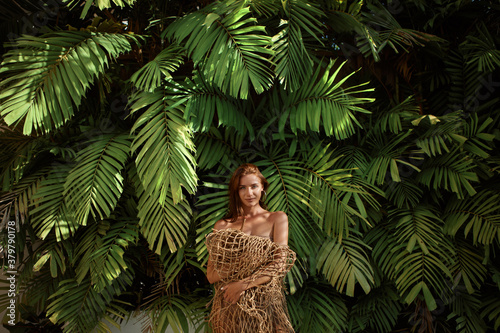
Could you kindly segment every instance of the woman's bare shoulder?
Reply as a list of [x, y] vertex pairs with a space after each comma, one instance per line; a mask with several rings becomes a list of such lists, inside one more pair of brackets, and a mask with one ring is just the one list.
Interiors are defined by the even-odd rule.
[[286, 213], [282, 211], [278, 211], [274, 212], [271, 212], [269, 218], [273, 223], [282, 223], [287, 224], [288, 222], [288, 217]]
[[215, 230], [219, 230], [226, 229], [228, 226], [229, 222], [227, 220], [221, 219], [216, 222], [213, 229]]

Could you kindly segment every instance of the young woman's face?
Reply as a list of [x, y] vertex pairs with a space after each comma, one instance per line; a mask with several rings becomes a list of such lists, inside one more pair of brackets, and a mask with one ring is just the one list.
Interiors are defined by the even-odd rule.
[[261, 197], [262, 193], [264, 189], [260, 179], [257, 175], [253, 174], [249, 174], [240, 177], [238, 189], [239, 197], [243, 205], [251, 207], [252, 206], [259, 205], [259, 201]]

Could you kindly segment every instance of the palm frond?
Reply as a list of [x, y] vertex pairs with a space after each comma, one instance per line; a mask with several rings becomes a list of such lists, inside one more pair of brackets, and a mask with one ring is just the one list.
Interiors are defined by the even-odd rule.
[[312, 38], [321, 43], [320, 37], [322, 34], [322, 28], [324, 25], [319, 18], [325, 15], [323, 11], [314, 3], [301, 0], [289, 0], [282, 3], [283, 19], [281, 19], [280, 26], [284, 26], [281, 31], [273, 37], [273, 48], [276, 53], [273, 61], [276, 65], [276, 74], [281, 84], [291, 91], [295, 91], [301, 86], [303, 81], [307, 79], [312, 75], [314, 61], [307, 49], [304, 41]]
[[500, 327], [500, 299], [497, 297], [492, 296], [494, 297], [491, 297], [487, 300], [481, 305], [482, 311], [480, 315], [483, 318], [487, 317], [489, 321], [493, 322], [493, 326], [495, 331]]
[[[311, 185], [311, 190], [312, 196], [309, 201], [313, 211], [313, 216], [322, 230], [332, 237], [337, 237], [341, 241], [343, 237], [348, 235], [350, 226], [355, 223], [354, 218], [356, 216], [367, 223], [365, 206], [362, 200], [364, 196], [369, 197], [369, 195], [363, 187], [351, 185], [348, 181], [353, 176], [348, 172], [352, 170], [338, 169], [335, 166], [339, 157], [332, 159], [333, 151], [329, 151], [329, 146], [322, 147], [321, 144], [316, 146], [313, 150], [309, 152], [305, 170], [308, 174], [308, 181]], [[357, 209], [353, 208], [349, 204], [352, 196], [354, 203]]]
[[449, 153], [438, 156], [434, 158], [427, 159], [422, 166], [422, 171], [416, 175], [416, 180], [429, 188], [435, 189], [442, 188], [457, 194], [459, 198], [465, 198], [465, 190], [470, 196], [474, 195], [476, 191], [470, 182], [478, 181], [477, 175], [473, 170], [475, 166], [473, 160], [468, 159], [468, 157], [458, 151], [458, 149], [454, 149]]
[[473, 294], [469, 294], [457, 288], [450, 297], [451, 308], [452, 310], [447, 319], [454, 319], [456, 323], [456, 332], [465, 333], [487, 332], [487, 327], [484, 321], [483, 321], [479, 312], [481, 307], [481, 300], [478, 293]]
[[175, 71], [184, 61], [182, 48], [176, 45], [170, 45], [164, 49], [152, 60], [145, 65], [131, 76], [130, 80], [137, 89], [145, 91], [152, 92], [157, 88], [161, 86], [162, 81], [172, 79], [171, 73]]
[[100, 291], [93, 287], [89, 278], [79, 283], [74, 279], [68, 279], [60, 282], [58, 290], [50, 296], [51, 302], [47, 308], [47, 315], [53, 323], [65, 323], [64, 328], [64, 332], [89, 332], [94, 329], [104, 314], [111, 310], [125, 318], [128, 312], [119, 305], [124, 303], [117, 300], [126, 285], [132, 284], [132, 279], [126, 274], [121, 274], [119, 281], [116, 279], [111, 285]]
[[410, 209], [416, 206], [420, 203], [423, 196], [424, 192], [413, 179], [408, 179], [402, 178], [402, 182], [391, 182], [388, 187], [385, 191], [389, 200], [390, 200], [392, 204], [398, 208], [405, 208]]
[[325, 242], [319, 251], [317, 261], [317, 267], [323, 274], [330, 283], [339, 293], [343, 293], [345, 288], [345, 294], [349, 296], [353, 296], [356, 283], [360, 285], [365, 293], [369, 293], [374, 282], [373, 271], [367, 253], [370, 248], [360, 239], [353, 234], [345, 238], [341, 242], [335, 239], [331, 239]]
[[0, 142], [2, 143], [0, 149], [0, 183], [2, 191], [7, 191], [13, 187], [23, 176], [26, 170], [37, 155], [44, 145], [43, 140], [35, 140], [31, 137], [22, 136], [19, 132], [10, 130], [4, 131], [0, 131]]
[[491, 145], [489, 145], [485, 142], [490, 142], [494, 140], [495, 135], [485, 130], [489, 125], [493, 123], [493, 119], [488, 117], [481, 124], [477, 114], [473, 113], [468, 121], [465, 122], [464, 131], [464, 136], [469, 139], [464, 143], [463, 148], [468, 151], [483, 158], [487, 158], [491, 155], [485, 151], [491, 151], [492, 149]]
[[487, 274], [487, 269], [483, 263], [484, 259], [484, 252], [479, 248], [472, 246], [470, 243], [466, 242], [464, 238], [457, 235], [453, 241], [455, 256], [455, 264], [451, 267], [451, 271], [455, 278], [455, 282], [458, 283], [462, 281], [470, 295], [482, 286]]
[[312, 282], [308, 281], [304, 286], [291, 296], [287, 298], [288, 307], [290, 314], [292, 324], [295, 330], [307, 332], [338, 332], [345, 331], [348, 314], [348, 310], [346, 305], [340, 295], [330, 286], [324, 282]]
[[147, 193], [153, 193], [158, 192], [157, 198], [162, 206], [168, 193], [175, 203], [183, 201], [184, 197], [182, 189], [185, 188], [191, 195], [195, 192], [198, 178], [195, 171], [196, 162], [193, 153], [195, 149], [192, 139], [192, 134], [183, 117], [183, 108], [179, 101], [168, 99], [160, 89], [152, 93], [142, 92], [133, 97], [132, 112], [136, 112], [141, 109], [147, 108], [137, 120], [131, 130], [132, 133], [141, 128], [133, 142], [131, 150], [138, 155], [135, 160], [137, 171], [142, 184]]
[[60, 241], [68, 238], [75, 233], [79, 226], [75, 219], [73, 211], [68, 206], [63, 194], [68, 175], [71, 169], [70, 165], [60, 164], [54, 166], [46, 178], [42, 180], [38, 189], [32, 198], [33, 205], [29, 212], [34, 230], [41, 239], [45, 239], [52, 230], [54, 230], [57, 240]]
[[359, 301], [353, 307], [350, 315], [348, 332], [365, 332], [370, 329], [376, 332], [388, 332], [392, 331], [400, 314], [402, 307], [399, 301], [399, 296], [392, 285], [385, 284], [372, 290], [369, 294], [361, 296]]
[[174, 39], [186, 48], [188, 56], [192, 57], [196, 68], [200, 69], [212, 82], [224, 92], [234, 97], [246, 99], [251, 91], [251, 86], [257, 93], [261, 93], [272, 86], [273, 75], [268, 57], [272, 54], [270, 47], [272, 39], [265, 34], [265, 27], [257, 24], [257, 20], [250, 16], [250, 8], [243, 3], [233, 2], [226, 3], [218, 2], [177, 20], [169, 26], [165, 32], [168, 38]]
[[192, 211], [186, 198], [179, 201], [175, 201], [170, 192], [165, 193], [163, 198], [159, 197], [163, 195], [159, 190], [152, 193], [145, 191], [140, 184], [137, 184], [139, 200], [138, 209], [139, 224], [141, 233], [148, 242], [149, 248], [157, 254], [161, 253], [164, 242], [166, 242], [170, 251], [173, 252], [185, 244], [190, 223], [190, 218]]
[[417, 146], [429, 156], [435, 156], [449, 153], [451, 149], [447, 145], [456, 146], [456, 144], [463, 145], [467, 138], [459, 134], [464, 124], [463, 120], [459, 117], [460, 113], [451, 113], [442, 117], [438, 117], [431, 115], [426, 115], [418, 118], [412, 121], [413, 126], [418, 126], [420, 130], [425, 129], [426, 131], [418, 136], [415, 142]]
[[[110, 0], [91, 0], [87, 1], [83, 0], [61, 0], [65, 3], [71, 8], [79, 7], [83, 6], [82, 12], [80, 18], [83, 19], [87, 16], [88, 12], [93, 5], [97, 7], [101, 10], [112, 8]], [[113, 4], [120, 7], [124, 7], [127, 5], [131, 6], [138, 0], [112, 0]]]
[[168, 87], [170, 92], [176, 95], [172, 98], [179, 98], [185, 104], [184, 117], [192, 127], [194, 131], [201, 132], [206, 132], [213, 126], [218, 127], [222, 125], [228, 127], [232, 127], [244, 136], [248, 131], [250, 138], [254, 138], [253, 129], [245, 113], [245, 109], [242, 103], [236, 99], [225, 94], [211, 82], [206, 79], [204, 75], [199, 73], [190, 79], [187, 78], [183, 84], [174, 84], [173, 87]]
[[211, 127], [209, 131], [204, 133], [200, 133], [194, 137], [194, 143], [197, 148], [196, 154], [197, 166], [199, 170], [209, 170], [218, 165], [228, 166], [233, 159], [234, 161], [234, 156], [237, 155], [245, 137], [236, 132], [230, 128], [223, 130], [213, 127]]
[[369, 164], [366, 168], [366, 173], [367, 181], [373, 184], [383, 184], [386, 180], [388, 173], [393, 181], [398, 182], [402, 181], [399, 169], [399, 165], [405, 165], [417, 171], [421, 171], [418, 167], [409, 162], [405, 161], [402, 156], [408, 147], [408, 143], [404, 140], [412, 133], [410, 131], [397, 134], [399, 135], [391, 136], [384, 135], [379, 131], [375, 130], [369, 133], [367, 140], [368, 147], [372, 148], [371, 153], [372, 157]]
[[80, 106], [83, 97], [98, 75], [104, 72], [110, 60], [132, 49], [130, 40], [138, 40], [128, 34], [91, 32], [87, 31], [59, 31], [50, 33], [37, 37], [26, 35], [17, 39], [14, 44], [15, 48], [6, 53], [0, 68], [0, 73], [7, 77], [0, 82], [0, 114], [8, 125], [17, 125], [23, 122], [23, 133], [29, 135], [35, 132], [48, 132], [58, 128], [74, 116], [76, 108]]
[[499, 240], [500, 230], [500, 195], [496, 192], [484, 190], [475, 195], [473, 200], [460, 200], [456, 198], [449, 200], [447, 205], [444, 210], [444, 232], [453, 236], [463, 230], [465, 237], [472, 231], [472, 240], [474, 245], [478, 243], [485, 245], [491, 244]]
[[284, 138], [284, 129], [287, 119], [293, 133], [310, 130], [316, 132], [320, 132], [320, 124], [322, 124], [324, 132], [327, 136], [333, 136], [338, 140], [343, 140], [353, 135], [357, 126], [362, 126], [356, 119], [355, 112], [368, 113], [361, 105], [374, 100], [367, 97], [358, 97], [357, 94], [363, 94], [373, 90], [368, 88], [362, 88], [367, 83], [341, 88], [346, 80], [353, 76], [355, 71], [343, 77], [339, 77], [339, 73], [345, 63], [336, 66], [336, 61], [331, 61], [325, 69], [320, 64], [313, 75], [306, 78], [296, 92], [288, 94], [281, 92], [284, 104], [284, 111], [280, 119], [280, 135]]
[[[387, 275], [395, 284], [400, 295], [404, 301], [409, 304], [415, 300], [419, 295], [423, 297], [427, 306], [431, 311], [436, 308], [436, 293], [439, 291], [445, 291], [449, 289], [449, 285], [445, 281], [451, 282], [452, 277], [449, 268], [452, 256], [452, 248], [448, 241], [443, 237], [444, 242], [437, 248], [427, 246], [428, 253], [424, 253], [421, 247], [410, 246], [408, 242], [399, 243], [398, 240], [395, 225], [395, 220], [390, 225], [379, 225], [367, 233], [366, 242], [373, 247], [373, 258], [383, 273]], [[411, 253], [407, 251], [408, 246], [412, 251]], [[408, 240], [412, 237], [406, 237]]]
[[476, 31], [468, 35], [465, 40], [460, 46], [460, 48], [464, 53], [468, 64], [477, 68], [477, 72], [492, 72], [500, 67], [500, 51], [496, 45], [493, 37], [484, 22], [479, 22], [476, 26]]
[[103, 290], [106, 286], [111, 284], [123, 271], [129, 269], [124, 257], [125, 251], [129, 244], [134, 244], [138, 238], [138, 230], [137, 221], [129, 218], [118, 221], [111, 221], [105, 220], [99, 222], [94, 234], [90, 232], [85, 234], [94, 236], [83, 240], [79, 244], [76, 250], [75, 257], [80, 259], [76, 269], [77, 273], [77, 282], [81, 282], [86, 277], [88, 272], [90, 272], [91, 282], [98, 290]]
[[50, 273], [53, 279], [59, 276], [64, 276], [66, 272], [68, 262], [67, 261], [67, 250], [66, 246], [68, 241], [61, 242], [55, 238], [52, 238], [43, 243], [36, 251], [41, 255], [33, 266], [33, 271], [36, 272], [40, 271], [45, 264], [49, 262]]
[[128, 134], [105, 134], [100, 137], [95, 137], [88, 140], [89, 146], [79, 151], [76, 160], [77, 164], [73, 168], [66, 179], [64, 195], [68, 207], [74, 214], [76, 222], [81, 225], [86, 225], [90, 213], [94, 219], [103, 219], [109, 217], [116, 206], [123, 190], [123, 179], [122, 172], [126, 161], [130, 155], [130, 149], [131, 141]]
[[[178, 294], [165, 294], [161, 297], [157, 297], [156, 299], [147, 309], [148, 315], [151, 321], [151, 326], [154, 332], [165, 332], [168, 328], [177, 333], [186, 332], [190, 331], [190, 324], [195, 323], [199, 325], [203, 323], [203, 321], [206, 327], [206, 321], [203, 319], [207, 316], [206, 307], [206, 299], [200, 298], [190, 297]], [[165, 290], [164, 286], [159, 286], [159, 289]]]

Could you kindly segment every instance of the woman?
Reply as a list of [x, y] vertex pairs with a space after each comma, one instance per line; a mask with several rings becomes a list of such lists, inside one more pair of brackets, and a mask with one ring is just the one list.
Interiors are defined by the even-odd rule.
[[209, 321], [214, 333], [257, 333], [294, 332], [289, 321], [283, 285], [284, 276], [291, 268], [295, 260], [295, 253], [288, 248], [288, 218], [284, 212], [269, 212], [264, 202], [269, 184], [254, 164], [243, 164], [235, 170], [229, 184], [229, 211], [225, 218], [216, 222], [213, 232], [207, 235], [206, 243], [209, 253], [207, 276], [210, 283], [215, 283], [215, 292]]

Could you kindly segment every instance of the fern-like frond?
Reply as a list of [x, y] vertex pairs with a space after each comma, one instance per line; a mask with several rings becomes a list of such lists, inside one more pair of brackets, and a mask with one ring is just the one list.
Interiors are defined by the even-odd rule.
[[341, 296], [329, 285], [325, 282], [314, 282], [308, 281], [303, 287], [299, 289], [291, 296], [287, 298], [288, 307], [292, 324], [295, 330], [302, 332], [337, 332], [344, 331], [347, 325], [348, 309]]
[[[212, 127], [208, 132], [200, 133], [195, 136], [194, 142], [197, 148], [196, 154], [197, 166], [199, 170], [209, 170], [218, 165], [222, 165], [225, 166], [230, 165], [231, 161], [234, 160], [234, 156], [239, 154], [239, 150], [245, 137], [231, 129], [219, 130], [218, 128]], [[219, 172], [223, 170], [218, 169]]]
[[408, 179], [402, 178], [402, 182], [391, 182], [385, 190], [387, 197], [395, 207], [401, 208], [411, 209], [416, 206], [420, 203], [424, 193], [423, 189], [419, 187], [413, 179]]
[[183, 57], [183, 52], [182, 48], [176, 45], [170, 45], [164, 49], [152, 60], [145, 65], [131, 76], [130, 80], [138, 90], [152, 92], [161, 85], [163, 80], [170, 80], [172, 77], [171, 73], [172, 73], [184, 62]]
[[91, 232], [85, 233], [94, 237], [82, 239], [76, 251], [76, 255], [80, 260], [76, 269], [77, 273], [77, 281], [80, 282], [87, 276], [87, 272], [90, 272], [91, 282], [98, 290], [103, 290], [106, 286], [111, 284], [123, 271], [129, 268], [125, 260], [124, 255], [125, 251], [129, 244], [134, 244], [138, 238], [138, 230], [137, 221], [130, 218], [123, 218], [119, 221], [114, 221], [108, 220], [100, 221], [94, 233]]
[[118, 305], [124, 303], [116, 299], [123, 291], [126, 286], [132, 283], [131, 277], [126, 274], [122, 274], [120, 281], [116, 280], [111, 285], [100, 291], [93, 287], [89, 278], [79, 283], [74, 279], [68, 279], [60, 282], [58, 290], [50, 296], [51, 302], [47, 307], [47, 315], [54, 324], [64, 323], [64, 332], [91, 332], [96, 326], [100, 320], [101, 316], [105, 315], [110, 310], [116, 311], [120, 309], [121, 314], [124, 318], [128, 313]]
[[[79, 18], [83, 19], [87, 16], [88, 12], [93, 5], [99, 8], [99, 10], [103, 10], [112, 8], [111, 1], [109, 0], [87, 0], [89, 1], [83, 0], [61, 0], [65, 3], [71, 8], [79, 7], [83, 7], [82, 12]], [[137, 0], [112, 0], [113, 4], [120, 7], [125, 7], [126, 5], [130, 6], [134, 4]]]
[[349, 321], [349, 332], [365, 332], [370, 329], [376, 332], [391, 332], [396, 323], [402, 309], [397, 292], [392, 285], [385, 284], [372, 290], [368, 295], [362, 295], [357, 303], [353, 306]]
[[395, 227], [396, 240], [398, 244], [406, 244], [406, 251], [411, 254], [418, 246], [424, 254], [428, 254], [432, 249], [437, 250], [446, 243], [449, 248], [450, 246], [449, 241], [444, 241], [446, 238], [441, 228], [442, 222], [435, 212], [432, 207], [421, 204], [411, 209], [394, 209], [389, 212], [389, 219]]
[[75, 219], [74, 212], [68, 206], [64, 194], [65, 185], [71, 166], [63, 164], [56, 164], [46, 178], [42, 180], [37, 191], [32, 197], [33, 205], [29, 211], [31, 218], [31, 223], [38, 237], [44, 240], [53, 229], [58, 241], [66, 239], [75, 233], [79, 226]]
[[330, 283], [340, 293], [345, 292], [349, 296], [354, 296], [355, 285], [359, 283], [365, 293], [369, 293], [374, 282], [373, 271], [367, 253], [370, 248], [361, 240], [352, 233], [349, 237], [345, 238], [340, 242], [335, 239], [331, 239], [325, 242], [319, 251], [317, 261], [317, 267], [323, 274]]
[[470, 182], [478, 181], [478, 176], [473, 170], [475, 166], [474, 161], [470, 159], [464, 154], [459, 152], [457, 148], [448, 153], [432, 158], [427, 159], [422, 166], [422, 171], [416, 175], [416, 180], [426, 186], [435, 190], [443, 188], [457, 194], [459, 198], [464, 198], [466, 191], [470, 196], [474, 195], [476, 191]]
[[273, 60], [276, 65], [276, 74], [280, 82], [291, 91], [295, 91], [312, 75], [314, 62], [310, 52], [306, 48], [305, 40], [312, 38], [321, 43], [322, 28], [324, 25], [320, 20], [324, 15], [323, 11], [314, 3], [301, 0], [290, 0], [282, 3], [283, 19], [282, 18], [279, 25], [283, 27], [281, 31], [273, 37], [273, 49], [277, 52]]
[[233, 98], [225, 94], [212, 83], [207, 80], [203, 74], [199, 73], [191, 78], [187, 78], [183, 84], [176, 84], [169, 88], [169, 92], [176, 94], [174, 98], [180, 98], [185, 105], [184, 117], [192, 127], [194, 131], [201, 132], [206, 132], [213, 126], [218, 127], [222, 125], [228, 127], [232, 127], [242, 135], [249, 133], [250, 138], [254, 137], [253, 128], [245, 113], [244, 104]]
[[165, 193], [165, 197], [159, 198], [162, 194], [159, 190], [152, 193], [145, 191], [140, 184], [137, 184], [139, 201], [138, 206], [138, 210], [139, 224], [141, 233], [148, 242], [150, 249], [159, 255], [165, 242], [172, 253], [185, 244], [190, 223], [192, 211], [186, 198], [175, 202], [170, 192]]
[[273, 78], [273, 73], [270, 68], [269, 56], [273, 54], [270, 48], [271, 38], [265, 34], [265, 27], [257, 24], [257, 20], [251, 16], [250, 8], [243, 3], [233, 2], [218, 2], [177, 20], [168, 27], [166, 31], [167, 36], [177, 41], [186, 48], [188, 55], [193, 59], [195, 66], [201, 70], [212, 82], [224, 92], [234, 97], [245, 99], [249, 96], [252, 86], [258, 94], [270, 88]]
[[101, 136], [92, 138], [87, 142], [90, 145], [78, 152], [76, 159], [77, 164], [73, 168], [66, 179], [64, 195], [68, 207], [74, 214], [76, 222], [81, 225], [86, 225], [90, 213], [94, 219], [103, 219], [109, 217], [116, 206], [123, 190], [123, 179], [122, 172], [126, 161], [130, 155], [130, 149], [131, 141], [128, 134], [106, 134]]
[[421, 169], [409, 162], [404, 160], [403, 155], [409, 146], [407, 141], [404, 140], [412, 133], [410, 131], [406, 132], [402, 132], [395, 136], [387, 136], [375, 129], [374, 131], [369, 133], [367, 143], [371, 150], [372, 157], [369, 164], [366, 168], [366, 173], [367, 181], [371, 183], [380, 185], [387, 181], [386, 177], [389, 175], [392, 181], [399, 182], [401, 181], [401, 177], [399, 169], [401, 165], [407, 166], [418, 172]]
[[[324, 147], [320, 144], [315, 147], [309, 154], [305, 169], [308, 174], [308, 181], [311, 185], [311, 193], [310, 204], [313, 211], [312, 215], [322, 230], [332, 237], [336, 237], [340, 240], [348, 235], [350, 226], [355, 224], [354, 218], [357, 217], [369, 224], [366, 218], [366, 213], [365, 204], [362, 199], [365, 196], [369, 197], [369, 195], [363, 187], [351, 185], [348, 181], [352, 176], [349, 172], [353, 170], [337, 169], [335, 165], [339, 157], [333, 158], [333, 151], [329, 151], [328, 145]], [[349, 206], [351, 197], [353, 198], [353, 207]]]
[[455, 264], [451, 268], [451, 272], [455, 277], [455, 281], [458, 282], [462, 281], [469, 293], [472, 294], [482, 286], [486, 277], [487, 269], [483, 263], [484, 259], [484, 250], [473, 246], [462, 237], [457, 235], [453, 241], [455, 256], [454, 260]]
[[486, 318], [493, 323], [494, 330], [497, 331], [500, 326], [500, 300], [498, 297], [492, 296], [494, 297], [491, 297], [487, 300], [481, 305], [482, 309], [481, 316], [482, 318]]
[[15, 48], [6, 53], [0, 68], [0, 74], [7, 77], [0, 82], [0, 114], [8, 125], [16, 125], [23, 123], [23, 133], [29, 135], [35, 132], [49, 132], [60, 127], [73, 117], [83, 98], [97, 76], [104, 72], [110, 60], [132, 49], [130, 40], [138, 41], [132, 35], [116, 33], [96, 33], [85, 31], [60, 31], [50, 33], [37, 37], [26, 35], [17, 39], [14, 44]]
[[131, 131], [133, 133], [140, 129], [132, 145], [132, 152], [137, 155], [135, 162], [137, 167], [137, 171], [142, 184], [147, 193], [157, 193], [158, 203], [162, 205], [167, 195], [173, 199], [174, 204], [184, 200], [183, 187], [191, 194], [195, 193], [198, 178], [195, 169], [196, 163], [193, 153], [195, 149], [192, 139], [192, 134], [183, 117], [183, 107], [178, 100], [167, 99], [161, 88], [153, 93], [142, 92], [135, 96], [131, 108], [133, 112], [146, 108], [134, 125]]
[[483, 190], [475, 195], [471, 200], [461, 200], [457, 198], [452, 198], [445, 207], [443, 220], [445, 221], [444, 232], [453, 236], [463, 230], [465, 236], [471, 233], [473, 244], [478, 244], [488, 245], [500, 240], [500, 195], [496, 192], [487, 190]]
[[362, 88], [367, 83], [343, 88], [343, 84], [356, 72], [351, 73], [339, 78], [339, 73], [345, 63], [338, 65], [335, 61], [331, 61], [325, 69], [320, 64], [313, 75], [308, 77], [301, 83], [301, 87], [295, 92], [289, 94], [282, 92], [284, 111], [280, 119], [280, 133], [284, 139], [284, 130], [287, 119], [293, 133], [300, 131], [308, 131], [319, 132], [321, 124], [326, 136], [333, 136], [340, 141], [354, 135], [356, 127], [362, 126], [355, 117], [355, 112], [371, 113], [361, 106], [374, 100], [367, 97], [359, 97], [358, 94], [362, 95], [373, 90], [369, 88]]
[[500, 68], [500, 51], [495, 43], [495, 39], [491, 34], [484, 22], [479, 22], [476, 26], [476, 31], [468, 35], [465, 41], [460, 45], [460, 49], [464, 52], [468, 65], [469, 64], [477, 68], [477, 71], [482, 73], [487, 72], [492, 72], [499, 68]]

